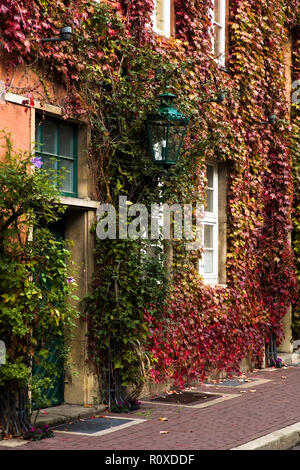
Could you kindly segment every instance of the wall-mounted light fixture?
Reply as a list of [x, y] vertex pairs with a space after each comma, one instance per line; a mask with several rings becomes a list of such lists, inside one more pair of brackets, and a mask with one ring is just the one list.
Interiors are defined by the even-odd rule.
[[270, 115], [266, 121], [260, 121], [262, 122], [255, 121], [256, 124], [265, 125], [271, 124], [272, 125], [276, 122], [277, 118], [278, 117], [274, 114]]
[[202, 101], [205, 103], [209, 103], [212, 102], [221, 103], [225, 101], [226, 95], [225, 97], [225, 93], [226, 92], [222, 91], [220, 92], [219, 92], [216, 98], [212, 98], [207, 100]]
[[42, 37], [41, 42], [58, 42], [67, 41], [71, 39], [72, 33], [72, 27], [70, 26], [65, 26], [60, 29], [60, 33], [59, 37], [49, 38], [43, 38]]
[[[160, 95], [161, 104], [157, 112], [148, 116], [145, 122], [153, 160], [155, 164], [164, 166], [167, 168], [177, 163], [178, 158], [184, 139], [190, 119], [191, 118], [186, 116], [174, 108], [173, 102], [176, 97], [174, 94], [167, 92]], [[226, 96], [226, 92], [221, 90], [216, 97], [202, 102], [209, 102], [224, 103]], [[156, 79], [162, 72], [159, 68], [156, 72]]]
[[148, 116], [145, 123], [148, 135], [149, 142], [154, 163], [158, 165], [162, 165], [168, 168], [169, 167], [176, 164], [184, 139], [190, 118], [186, 116], [173, 107], [173, 100], [177, 97], [174, 94], [167, 92], [160, 95], [161, 103], [157, 112]]

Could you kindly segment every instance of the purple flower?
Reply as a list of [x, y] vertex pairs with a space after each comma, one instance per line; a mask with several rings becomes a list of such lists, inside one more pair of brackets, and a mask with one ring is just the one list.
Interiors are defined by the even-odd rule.
[[71, 276], [67, 278], [67, 282], [70, 283], [76, 282], [75, 281], [75, 279]]
[[35, 157], [31, 159], [32, 164], [37, 168], [40, 169], [43, 164], [42, 159], [41, 161], [41, 157]]

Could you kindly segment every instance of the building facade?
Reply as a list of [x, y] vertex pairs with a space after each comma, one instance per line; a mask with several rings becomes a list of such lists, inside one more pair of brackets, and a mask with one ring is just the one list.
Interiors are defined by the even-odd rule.
[[[25, 55], [21, 46], [16, 54], [14, 47], [4, 47], [11, 40], [4, 30], [0, 60], [0, 82], [2, 89], [0, 108], [0, 128], [10, 133], [14, 147], [41, 156], [44, 169], [51, 168], [64, 175], [60, 200], [68, 208], [58, 228], [65, 240], [73, 240], [70, 250], [75, 263], [79, 297], [83, 298], [89, 292], [95, 267], [94, 249], [96, 245], [95, 233], [90, 231], [96, 221], [96, 211], [101, 202], [109, 202], [97, 163], [90, 155], [91, 139], [95, 150], [95, 118], [102, 122], [103, 134], [118, 135], [105, 127], [106, 119], [92, 107], [91, 95], [101, 92], [104, 97], [115, 93], [117, 64], [124, 84], [128, 75], [142, 82], [141, 64], [124, 66], [126, 41], [137, 40], [137, 48], [148, 43], [166, 62], [171, 56], [177, 64], [173, 68], [184, 84], [184, 72], [180, 70], [182, 57], [186, 57], [186, 89], [178, 91], [186, 106], [186, 112], [195, 111], [195, 120], [203, 121], [202, 128], [194, 124], [188, 137], [188, 150], [192, 155], [201, 139], [209, 144], [199, 150], [202, 157], [200, 171], [203, 211], [201, 248], [194, 265], [204, 290], [204, 305], [209, 295], [213, 300], [203, 311], [216, 309], [218, 325], [222, 324], [220, 314], [244, 317], [253, 312], [248, 330], [237, 333], [237, 345], [248, 333], [254, 337], [249, 347], [241, 346], [233, 361], [251, 363], [250, 351], [255, 349], [255, 325], [260, 323], [260, 309], [270, 312], [268, 329], [260, 328], [258, 349], [273, 329], [280, 339], [279, 352], [292, 353], [290, 296], [284, 289], [284, 276], [293, 276], [293, 263], [288, 239], [272, 249], [273, 241], [290, 233], [291, 194], [290, 189], [291, 160], [286, 155], [289, 136], [287, 123], [290, 119], [292, 84], [292, 30], [298, 22], [293, 2], [286, 1], [285, 25], [277, 24], [274, 15], [279, 14], [282, 2], [277, 2], [269, 9], [260, 2], [219, 0], [208, 2], [186, 2], [179, 0], [158, 0], [141, 2], [134, 0], [117, 2], [61, 2], [64, 19], [73, 18], [74, 38], [68, 43], [31, 45]], [[63, 395], [60, 400], [68, 403], [91, 404], [99, 399], [99, 389], [93, 363], [89, 360], [87, 332], [89, 323], [83, 319], [78, 321], [72, 347], [73, 371], [65, 370]], [[22, 34], [19, 42], [38, 40], [37, 35], [55, 31], [59, 20], [54, 14], [44, 32], [37, 28], [36, 38], [28, 33], [24, 20], [14, 20]], [[70, 97], [77, 86], [78, 96], [89, 96], [89, 106], [82, 115]], [[95, 90], [85, 91], [83, 79], [71, 77], [91, 67]], [[174, 372], [182, 357], [175, 349], [167, 360], [175, 367], [164, 379], [177, 378]], [[49, 21], [44, 17], [40, 2], [36, 2], [34, 22]], [[287, 181], [269, 179], [282, 168], [287, 168]], [[89, 27], [99, 28], [99, 43], [88, 39]], [[200, 364], [206, 364], [210, 346], [205, 346], [205, 352], [199, 352]], [[243, 329], [238, 322], [233, 325], [224, 323], [225, 331]], [[280, 220], [276, 216], [284, 200], [286, 211]], [[122, 99], [126, 96], [126, 85], [117, 89]], [[268, 118], [275, 113], [278, 118], [273, 128]], [[118, 34], [122, 35], [122, 41], [107, 46], [109, 40], [117, 41]], [[153, 349], [157, 361], [163, 361], [159, 351]], [[279, 63], [277, 83], [271, 83]], [[220, 369], [221, 358], [211, 354]], [[23, 1], [24, 12], [31, 12], [27, 2]], [[95, 96], [96, 106], [105, 98]], [[184, 350], [188, 344], [178, 336]], [[286, 288], [291, 291], [296, 288], [291, 278], [291, 286]], [[217, 99], [221, 92], [226, 97], [225, 101]], [[216, 140], [217, 144], [211, 147], [208, 139]], [[228, 354], [224, 349], [224, 371]], [[119, 183], [109, 180], [110, 189]], [[24, 60], [11, 63], [19, 55]], [[148, 143], [144, 140], [143, 147], [146, 154]], [[249, 273], [242, 279], [242, 273], [249, 268]], [[103, 141], [99, 156], [105, 151]], [[140, 120], [138, 105], [136, 113], [139, 124]], [[275, 168], [275, 160], [283, 164]], [[272, 273], [267, 280], [265, 272]], [[137, 106], [128, 102], [126, 107]], [[269, 288], [274, 279], [274, 289]], [[194, 328], [191, 335], [196, 338]]]

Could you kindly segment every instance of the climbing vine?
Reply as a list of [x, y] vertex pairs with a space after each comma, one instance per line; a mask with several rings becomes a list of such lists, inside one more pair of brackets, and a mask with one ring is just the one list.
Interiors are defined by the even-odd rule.
[[[61, 345], [60, 351], [61, 357], [68, 357], [70, 335], [78, 313], [67, 301], [71, 299], [75, 280], [70, 276], [67, 261], [70, 254], [62, 241], [57, 240], [51, 231], [51, 227], [60, 217], [64, 209], [58, 203], [58, 192], [49, 180], [49, 174], [41, 169], [40, 158], [15, 152], [8, 136], [1, 135], [1, 144], [5, 149], [5, 154], [0, 163], [0, 198], [1, 204], [0, 229], [0, 336], [6, 348], [5, 361], [0, 366], [0, 397], [1, 425], [6, 435], [18, 435], [28, 429], [29, 424], [30, 408], [34, 405], [38, 408], [50, 405], [45, 395], [53, 386], [53, 380], [63, 372], [48, 360], [49, 354], [49, 345], [58, 338], [65, 340], [65, 345]], [[39, 374], [32, 375], [32, 367], [33, 363], [42, 367]]]
[[[89, 160], [96, 199], [117, 206], [119, 195], [127, 196], [129, 202], [140, 202], [148, 206], [157, 201], [187, 203], [204, 202], [203, 174], [206, 160], [213, 159], [227, 166], [227, 286], [212, 287], [204, 284], [197, 270], [198, 253], [187, 253], [179, 241], [174, 242], [173, 280], [168, 284], [161, 257], [140, 256], [150, 251], [145, 241], [97, 241], [96, 269], [85, 313], [89, 326], [90, 350], [103, 387], [111, 380], [119, 391], [122, 384], [138, 383], [142, 364], [147, 356], [149, 369], [157, 382], [175, 378], [182, 386], [187, 378], [204, 378], [208, 372], [224, 370], [230, 372], [238, 370], [240, 360], [249, 355], [256, 364], [262, 364], [265, 343], [274, 332], [279, 342], [283, 338], [282, 319], [298, 295], [293, 255], [288, 240], [292, 225], [291, 212], [293, 198], [292, 165], [292, 128], [289, 122], [284, 49], [289, 40], [289, 32], [297, 23], [298, 2], [294, 0], [281, 1], [230, 0], [228, 31], [228, 63], [226, 69], [219, 66], [211, 53], [210, 2], [199, 0], [174, 0], [176, 19], [176, 37], [164, 38], [150, 31], [154, 0], [108, 1], [98, 3], [82, 0], [59, 2], [45, 0], [41, 2], [4, 0], [0, 8], [4, 19], [0, 26], [0, 40], [5, 51], [7, 90], [16, 92], [10, 77], [19, 63], [31, 64], [38, 79], [35, 86], [26, 90], [28, 96], [64, 106], [65, 114], [85, 121], [91, 129]], [[167, 175], [151, 163], [144, 127], [144, 118], [158, 106], [158, 96], [167, 84], [177, 96], [181, 111], [192, 118], [179, 163]], [[75, 35], [72, 42], [64, 45], [39, 44], [38, 36], [56, 34], [62, 22], [73, 25]], [[222, 104], [210, 102], [222, 90], [226, 95], [226, 102]], [[278, 117], [273, 125], [261, 125], [272, 113]], [[54, 85], [58, 80], [64, 88], [64, 94], [57, 94]]]
[[[293, 30], [293, 34], [292, 38], [293, 42], [293, 54], [292, 58], [293, 72], [292, 76], [293, 84], [296, 84], [296, 88], [293, 88], [292, 111], [292, 117], [293, 127], [291, 147], [293, 155], [293, 173], [294, 195], [294, 206], [292, 215], [293, 223], [293, 228], [292, 237], [293, 247], [296, 259], [297, 277], [299, 283], [300, 275], [300, 200], [299, 202], [300, 186], [299, 163], [300, 162], [299, 145], [299, 132], [300, 118], [299, 95], [298, 88], [300, 75], [299, 62], [299, 39], [300, 35], [299, 26], [299, 19], [297, 25]], [[300, 305], [298, 301], [293, 310], [292, 325], [294, 338], [298, 339], [300, 335]]]

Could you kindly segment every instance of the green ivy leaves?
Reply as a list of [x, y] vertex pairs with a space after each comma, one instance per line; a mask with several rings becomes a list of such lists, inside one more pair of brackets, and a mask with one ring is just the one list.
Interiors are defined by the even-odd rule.
[[[1, 233], [0, 238], [0, 337], [6, 343], [7, 359], [6, 365], [0, 368], [0, 382], [13, 392], [20, 386], [29, 386], [32, 363], [38, 344], [44, 344], [52, 338], [63, 335], [67, 338], [71, 332], [78, 314], [68, 302], [68, 298], [72, 293], [72, 286], [67, 281], [69, 274], [68, 258], [69, 254], [62, 241], [56, 240], [48, 226], [59, 219], [63, 210], [58, 200], [58, 192], [50, 181], [47, 172], [41, 169], [32, 170], [32, 156], [14, 152], [8, 136], [5, 136], [6, 154], [0, 163], [0, 205], [1, 209], [0, 218]], [[46, 379], [50, 382], [57, 372], [53, 368]]]

